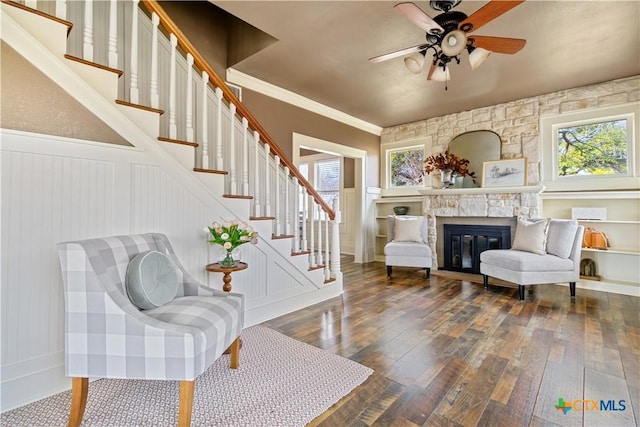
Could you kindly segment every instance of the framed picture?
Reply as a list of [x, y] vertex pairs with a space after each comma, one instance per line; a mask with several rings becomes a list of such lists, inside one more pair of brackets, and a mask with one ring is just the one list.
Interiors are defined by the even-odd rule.
[[496, 187], [519, 186], [523, 186], [527, 185], [527, 158], [519, 158], [517, 159], [511, 159], [491, 161], [487, 161], [483, 163], [482, 187]]

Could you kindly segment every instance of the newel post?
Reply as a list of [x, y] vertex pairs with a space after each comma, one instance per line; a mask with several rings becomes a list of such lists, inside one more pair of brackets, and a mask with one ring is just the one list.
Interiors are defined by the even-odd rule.
[[340, 232], [339, 227], [341, 220], [341, 214], [339, 206], [339, 199], [335, 198], [333, 202], [333, 210], [335, 214], [334, 218], [331, 222], [332, 226], [331, 258], [330, 269], [332, 278], [336, 278], [339, 274], [341, 270], [340, 257]]

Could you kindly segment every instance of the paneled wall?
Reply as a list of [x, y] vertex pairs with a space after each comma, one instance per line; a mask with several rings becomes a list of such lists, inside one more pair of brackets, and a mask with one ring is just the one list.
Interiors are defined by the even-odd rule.
[[[1, 165], [1, 298], [2, 328], [1, 349], [2, 411], [69, 388], [70, 384], [63, 371], [64, 331], [64, 311], [60, 268], [55, 247], [58, 242], [101, 236], [150, 232], [161, 232], [168, 235], [182, 263], [197, 279], [214, 287], [221, 288], [221, 275], [204, 271], [205, 264], [215, 261], [215, 250], [207, 242], [206, 225], [221, 218], [249, 218], [249, 201], [245, 213], [233, 211], [190, 174], [162, 153], [137, 148], [6, 130], [2, 130]], [[233, 289], [246, 294], [245, 326], [253, 324], [338, 294], [341, 290], [334, 286], [322, 287], [321, 270], [315, 285], [305, 273], [307, 264], [290, 256], [290, 241], [270, 240], [271, 226], [269, 221], [256, 225], [261, 236], [259, 245], [243, 245], [243, 258], [251, 267], [233, 276]]]

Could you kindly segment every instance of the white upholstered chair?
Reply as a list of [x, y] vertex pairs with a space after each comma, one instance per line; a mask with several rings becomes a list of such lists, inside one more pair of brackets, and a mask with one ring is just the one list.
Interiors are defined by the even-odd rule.
[[[488, 288], [488, 278], [493, 277], [518, 285], [520, 301], [525, 299], [525, 286], [529, 285], [559, 283], [569, 283], [571, 298], [575, 297], [575, 287], [579, 277], [581, 247], [584, 230], [576, 221], [551, 219], [546, 222], [535, 221], [531, 222], [523, 221], [518, 221], [514, 243], [511, 249], [491, 250], [484, 251], [480, 255], [480, 271], [483, 275], [484, 288]], [[540, 230], [545, 230], [544, 234], [540, 235]]]
[[420, 216], [387, 216], [387, 242], [384, 248], [385, 258], [385, 262], [387, 269], [387, 276], [391, 277], [393, 266], [413, 267], [424, 268], [426, 271], [426, 278], [430, 279], [430, 271], [432, 263], [432, 253], [428, 244], [427, 231], [427, 218]]
[[[87, 399], [88, 377], [163, 380], [180, 380], [180, 394], [178, 425], [185, 426], [190, 425], [195, 379], [201, 374], [230, 346], [230, 368], [237, 368], [239, 361], [239, 338], [243, 325], [244, 302], [243, 295], [211, 289], [200, 284], [181, 266], [166, 236], [162, 234], [142, 234], [60, 243], [58, 249], [63, 278], [65, 302], [65, 374], [72, 378], [72, 402], [68, 425], [75, 426], [81, 424]], [[148, 251], [158, 251], [169, 266], [174, 265], [178, 280], [177, 291], [169, 297], [170, 301], [158, 307], [142, 310], [132, 303], [125, 287], [127, 268], [132, 257]]]

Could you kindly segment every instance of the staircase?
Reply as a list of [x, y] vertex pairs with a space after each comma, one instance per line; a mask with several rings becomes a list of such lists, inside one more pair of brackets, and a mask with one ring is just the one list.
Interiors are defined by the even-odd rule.
[[[339, 208], [328, 206], [236, 96], [215, 73], [155, 1], [31, 1], [17, 2], [2, 0], [2, 40], [128, 141], [135, 148], [129, 151], [155, 159], [154, 168], [170, 175], [212, 207], [205, 213], [210, 221], [236, 218], [248, 221], [260, 234], [258, 246], [244, 245], [249, 268], [233, 280], [234, 289], [246, 294], [248, 308], [244, 322], [248, 326], [340, 294], [342, 290], [339, 250]], [[61, 370], [63, 342], [54, 340], [45, 349], [30, 349], [3, 357], [3, 411], [51, 393], [66, 385]], [[211, 249], [202, 230], [207, 223], [180, 225], [187, 231], [182, 235], [168, 233], [187, 269], [212, 286], [221, 286], [221, 278], [216, 275], [206, 276], [202, 259], [211, 260]], [[37, 392], [26, 385], [44, 371], [43, 377], [51, 378], [53, 370], [59, 377], [51, 388], [46, 383]], [[25, 324], [25, 317], [34, 324], [31, 329], [41, 328], [30, 315], [8, 314], [2, 328]], [[126, 224], [125, 232], [165, 231], [161, 229], [146, 230], [147, 225]], [[37, 369], [29, 366], [28, 359], [45, 358]], [[6, 349], [15, 344], [4, 334], [2, 345]], [[52, 317], [61, 320], [62, 306]], [[8, 140], [2, 148], [12, 147]], [[13, 363], [16, 369], [4, 369]]]

